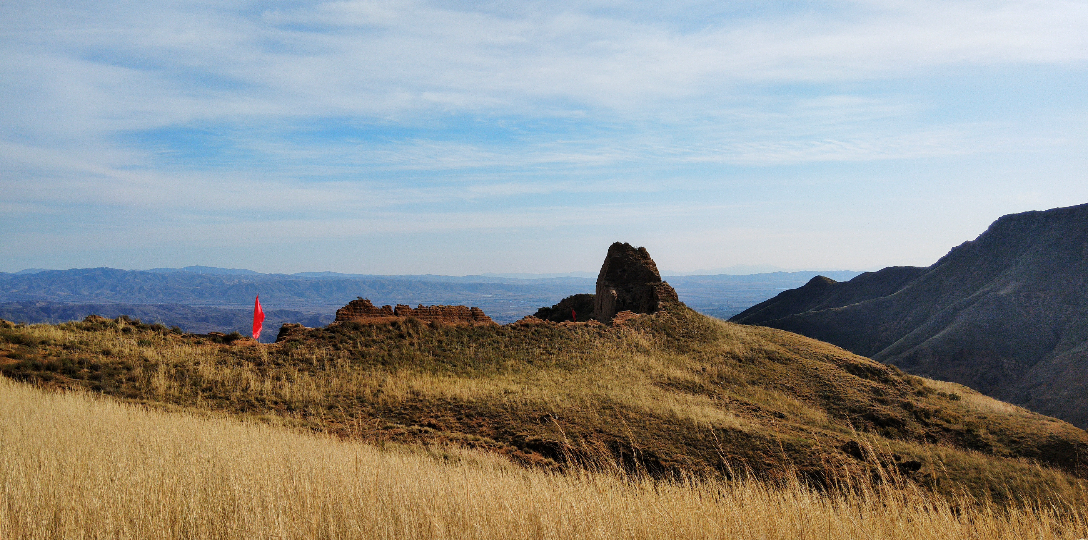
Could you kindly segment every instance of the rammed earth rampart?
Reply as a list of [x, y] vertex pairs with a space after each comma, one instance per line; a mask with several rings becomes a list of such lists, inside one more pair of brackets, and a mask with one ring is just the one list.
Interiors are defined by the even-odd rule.
[[405, 305], [398, 305], [394, 307], [386, 305], [380, 307], [374, 306], [369, 299], [360, 298], [337, 310], [335, 322], [390, 322], [411, 317], [426, 322], [433, 322], [447, 324], [470, 324], [474, 325], [483, 324], [492, 325], [497, 324], [479, 308], [475, 307], [438, 305], [429, 306], [419, 305], [415, 308]]

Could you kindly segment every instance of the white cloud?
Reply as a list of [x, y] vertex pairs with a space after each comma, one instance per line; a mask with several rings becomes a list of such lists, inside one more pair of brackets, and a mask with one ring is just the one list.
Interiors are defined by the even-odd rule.
[[[85, 220], [97, 213], [108, 223], [112, 211], [149, 223], [158, 214], [180, 237], [201, 238], [205, 223], [271, 224], [278, 235], [377, 230], [389, 234], [526, 226], [562, 216], [562, 203], [623, 220], [646, 210], [637, 205], [684, 190], [746, 192], [749, 180], [730, 177], [731, 169], [1049, 154], [1059, 162], [1083, 161], [1088, 120], [1075, 89], [1068, 111], [1046, 103], [1023, 103], [1032, 125], [987, 109], [989, 94], [946, 97], [939, 86], [960, 80], [960, 71], [985, 71], [994, 79], [1025, 77], [1025, 69], [1050, 69], [1076, 81], [1070, 86], [1082, 89], [1088, 67], [1088, 3], [1078, 1], [841, 1], [821, 4], [734, 1], [648, 4], [639, 1], [473, 3], [394, 1], [299, 2], [0, 2], [0, 209], [30, 219], [56, 219], [68, 207], [86, 208]], [[219, 144], [214, 139], [177, 142], [165, 136], [162, 149], [140, 138], [177, 128], [222, 132], [233, 153], [219, 161], [193, 151], [193, 156], [171, 157], [172, 145]], [[721, 202], [694, 195], [669, 201], [667, 208], [703, 208]], [[961, 99], [983, 113], [957, 115], [955, 106], [928, 100], [939, 94], [949, 102]], [[302, 133], [307, 126], [346, 128], [328, 135]], [[56, 232], [85, 240], [94, 231]], [[380, 132], [377, 136], [358, 135], [353, 127]], [[693, 167], [715, 167], [710, 173], [692, 173]], [[489, 129], [482, 135], [467, 117]]]
[[669, 21], [628, 20], [616, 8], [601, 16], [579, 4], [562, 4], [521, 17], [439, 7], [421, 2], [360, 2], [318, 3], [255, 13], [231, 4], [96, 4], [83, 8], [46, 10], [9, 21], [3, 31], [4, 71], [24, 82], [14, 89], [50, 103], [68, 103], [87, 109], [63, 111], [102, 122], [105, 129], [125, 129], [127, 122], [148, 125], [242, 116], [399, 115], [415, 112], [490, 111], [538, 113], [553, 100], [651, 115], [660, 101], [693, 100], [691, 106], [719, 102], [750, 82], [834, 82], [914, 75], [920, 70], [972, 64], [1083, 63], [1088, 57], [1088, 6], [1081, 2], [865, 2], [843, 4], [835, 13], [777, 12], [764, 19], [710, 20], [698, 30], [677, 31]]

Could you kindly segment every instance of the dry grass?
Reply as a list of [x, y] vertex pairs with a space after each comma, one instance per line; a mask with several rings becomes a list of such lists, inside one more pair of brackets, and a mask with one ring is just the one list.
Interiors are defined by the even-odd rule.
[[954, 382], [931, 380], [926, 384], [937, 391], [953, 397], [954, 399], [963, 400], [964, 404], [977, 411], [984, 413], [994, 413], [1013, 416], [1039, 416], [1015, 405], [992, 398], [967, 387]]
[[[462, 359], [478, 359], [485, 368], [465, 370], [463, 366], [422, 366], [409, 362], [377, 369], [352, 357], [351, 351], [320, 347], [304, 347], [275, 350], [279, 363], [268, 369], [255, 369], [253, 359], [269, 362], [269, 347], [254, 347], [248, 357], [240, 359], [218, 347], [177, 340], [168, 335], [157, 336], [125, 331], [125, 323], [114, 323], [103, 330], [90, 332], [69, 331], [70, 326], [30, 325], [21, 330], [33, 339], [66, 349], [102, 353], [94, 362], [124, 369], [132, 382], [152, 398], [183, 403], [212, 396], [234, 401], [241, 399], [278, 404], [289, 410], [326, 409], [348, 399], [395, 405], [412, 396], [482, 402], [501, 397], [504, 403], [562, 411], [574, 407], [590, 408], [602, 400], [644, 410], [649, 413], [709, 427], [739, 429], [749, 427], [745, 422], [722, 408], [709, 396], [664, 390], [659, 383], [691, 380], [695, 377], [682, 356], [665, 354], [648, 343], [644, 335], [632, 332], [599, 340], [599, 329], [574, 329], [575, 345], [555, 352], [544, 362], [519, 362], [522, 357], [540, 355], [534, 343], [517, 343], [496, 349], [474, 345], [469, 337], [451, 346]], [[772, 406], [801, 410], [796, 402], [776, 393]], [[428, 346], [412, 335], [413, 350], [396, 351], [411, 354]]]
[[[822, 343], [776, 330], [727, 324], [683, 311], [638, 319], [625, 329], [593, 326], [474, 328], [438, 327], [409, 322], [380, 326], [343, 326], [309, 331], [299, 339], [265, 346], [227, 345], [120, 320], [0, 328], [0, 372], [48, 387], [83, 388], [147, 404], [219, 412], [276, 425], [304, 427], [366, 442], [457, 443], [506, 455], [535, 467], [563, 469], [569, 458], [667, 477], [671, 475], [729, 478], [734, 470], [750, 469], [764, 478], [776, 478], [792, 468], [814, 482], [836, 483], [850, 477], [869, 478], [881, 467], [898, 468], [916, 484], [954, 495], [967, 491], [979, 499], [1082, 501], [1086, 490], [1080, 463], [1086, 435], [1071, 426], [1014, 408], [1005, 410], [964, 393], [962, 400], [943, 396], [925, 382]], [[859, 443], [880, 450], [871, 460], [851, 450]]]
[[1009, 509], [932, 499], [919, 490], [864, 487], [851, 494], [823, 496], [795, 482], [778, 485], [756, 482], [667, 482], [588, 472], [564, 475], [518, 468], [495, 456], [450, 449], [387, 449], [221, 418], [157, 412], [80, 393], [48, 393], [0, 377], [0, 538], [753, 538], [780, 539], [1074, 539], [1088, 534], [1084, 509]]

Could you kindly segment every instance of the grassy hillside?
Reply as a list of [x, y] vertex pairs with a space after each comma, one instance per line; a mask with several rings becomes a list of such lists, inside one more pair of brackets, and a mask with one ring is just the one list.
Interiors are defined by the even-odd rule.
[[935, 500], [922, 491], [866, 484], [853, 491], [827, 496], [790, 481], [782, 483], [699, 481], [669, 482], [597, 472], [564, 475], [521, 468], [490, 454], [446, 447], [378, 447], [202, 414], [157, 412], [79, 393], [51, 394], [0, 378], [0, 537], [7, 538], [397, 538], [404, 539], [635, 538], [898, 539], [1075, 539], [1088, 533], [1083, 507], [1000, 508]]
[[657, 477], [684, 476], [728, 478], [749, 470], [762, 478], [777, 478], [791, 471], [824, 488], [859, 479], [881, 478], [892, 470], [909, 482], [948, 494], [962, 493], [998, 500], [1074, 500], [1083, 493], [1088, 434], [1073, 426], [986, 398], [965, 388], [920, 379], [820, 342], [776, 330], [735, 325], [712, 319], [678, 305], [668, 311], [636, 319], [621, 327], [581, 324], [490, 327], [432, 327], [412, 320], [390, 325], [341, 324], [322, 329], [300, 330], [273, 346], [188, 335], [120, 319], [0, 328], [0, 374], [50, 387], [83, 388], [136, 401], [218, 411], [373, 442], [455, 444], [502, 454], [522, 463], [558, 471], [577, 463], [644, 473]]

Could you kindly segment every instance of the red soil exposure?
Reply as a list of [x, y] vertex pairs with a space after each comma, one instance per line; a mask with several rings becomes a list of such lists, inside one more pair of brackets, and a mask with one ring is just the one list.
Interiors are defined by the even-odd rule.
[[618, 313], [617, 312], [612, 320], [613, 326], [624, 326], [629, 322], [640, 317], [640, 314], [627, 310], [625, 310]]
[[493, 325], [497, 324], [480, 309], [476, 307], [435, 305], [431, 306], [420, 305], [416, 308], [405, 305], [375, 307], [368, 299], [360, 298], [351, 302], [336, 312], [335, 322], [353, 321], [358, 322], [391, 322], [412, 317], [425, 322], [433, 322], [445, 324]]

